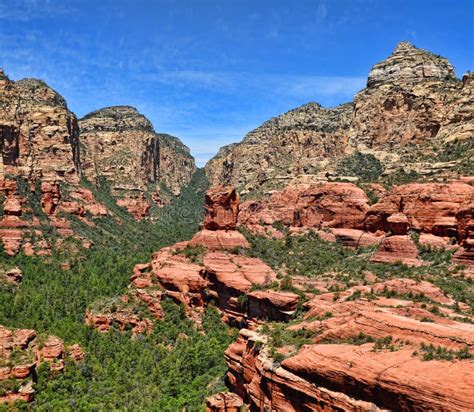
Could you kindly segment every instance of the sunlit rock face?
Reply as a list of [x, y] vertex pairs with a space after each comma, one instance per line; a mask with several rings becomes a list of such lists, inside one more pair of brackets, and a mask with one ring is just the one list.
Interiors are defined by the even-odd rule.
[[283, 187], [290, 183], [311, 183], [337, 179], [360, 180], [359, 170], [367, 165], [352, 168], [345, 166], [352, 161], [355, 154], [361, 153], [380, 169], [371, 179], [389, 180], [398, 173], [409, 172], [420, 177], [431, 179], [474, 174], [468, 158], [473, 155], [474, 123], [474, 98], [472, 74], [466, 74], [460, 79], [455, 77], [453, 67], [447, 59], [416, 47], [406, 42], [401, 42], [389, 57], [373, 66], [368, 76], [367, 87], [359, 92], [351, 103], [326, 109], [315, 103], [309, 103], [270, 120], [247, 134], [241, 142], [224, 147], [205, 167], [212, 185], [229, 184], [236, 186], [240, 193], [266, 192]]
[[9, 80], [0, 68], [0, 179], [7, 175], [21, 176], [30, 179], [41, 178], [47, 180], [59, 180], [71, 183], [78, 183], [80, 171], [79, 146], [79, 131], [76, 117], [68, 108], [65, 101], [61, 96], [42, 81], [34, 79], [25, 79], [15, 82]]
[[160, 189], [163, 184], [175, 194], [179, 194], [182, 187], [188, 184], [196, 168], [188, 148], [178, 139], [172, 136], [155, 133], [150, 121], [133, 107], [125, 106], [116, 106], [98, 110], [87, 115], [79, 121], [81, 137], [81, 160], [83, 176], [95, 183], [99, 183], [101, 179], [108, 183], [114, 195], [122, 199], [122, 204], [138, 219], [146, 217], [152, 202], [161, 205]]

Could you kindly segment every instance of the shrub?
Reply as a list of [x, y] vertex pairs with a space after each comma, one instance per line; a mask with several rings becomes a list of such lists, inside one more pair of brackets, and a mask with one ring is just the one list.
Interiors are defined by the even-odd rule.
[[376, 181], [381, 175], [384, 169], [380, 161], [372, 154], [365, 154], [358, 152], [344, 158], [338, 163], [337, 170], [338, 174], [346, 176], [355, 176], [365, 182], [369, 182]]

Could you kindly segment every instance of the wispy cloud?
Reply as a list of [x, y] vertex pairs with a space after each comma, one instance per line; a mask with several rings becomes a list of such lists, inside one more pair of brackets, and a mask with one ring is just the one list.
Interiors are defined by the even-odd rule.
[[246, 72], [221, 72], [186, 70], [176, 71], [163, 71], [150, 74], [138, 74], [134, 77], [138, 80], [153, 82], [170, 85], [177, 87], [190, 87], [198, 89], [204, 89], [222, 93], [235, 93], [237, 89], [250, 89], [255, 93], [269, 95], [285, 96], [299, 98], [316, 99], [322, 97], [340, 96], [350, 98], [359, 90], [365, 87], [366, 78], [361, 76], [314, 76], [308, 75], [266, 74]]
[[32, 20], [52, 17], [74, 13], [74, 12], [78, 10], [67, 2], [53, 3], [49, 0], [3, 0], [0, 3], [0, 20], [4, 20], [24, 22], [32, 21]]

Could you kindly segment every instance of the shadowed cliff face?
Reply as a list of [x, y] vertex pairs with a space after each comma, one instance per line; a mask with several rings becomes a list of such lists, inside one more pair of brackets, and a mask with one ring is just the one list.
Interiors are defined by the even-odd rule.
[[289, 183], [308, 183], [346, 178], [352, 181], [364, 180], [363, 171], [369, 162], [375, 163], [379, 171], [370, 179], [391, 182], [401, 174], [426, 178], [472, 174], [472, 165], [469, 159], [473, 150], [474, 131], [473, 110], [474, 104], [472, 75], [466, 74], [461, 81], [454, 76], [454, 69], [447, 59], [417, 48], [407, 42], [401, 42], [387, 59], [373, 66], [368, 78], [367, 87], [356, 95], [353, 102], [330, 109], [325, 109], [314, 103], [307, 104], [268, 121], [258, 128], [248, 133], [241, 143], [225, 146], [206, 166], [206, 171], [212, 184], [230, 184], [236, 186], [243, 193], [279, 188]]

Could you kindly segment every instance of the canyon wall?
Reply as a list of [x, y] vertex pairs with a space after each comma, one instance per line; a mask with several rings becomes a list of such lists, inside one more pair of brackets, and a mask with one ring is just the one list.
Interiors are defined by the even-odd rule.
[[[112, 211], [96, 200], [91, 189], [108, 193], [118, 205], [126, 208], [136, 220], [150, 218], [150, 209], [154, 206], [161, 207], [175, 196], [189, 183], [196, 167], [188, 148], [176, 137], [155, 132], [149, 120], [132, 107], [122, 106], [106, 108], [92, 113], [79, 120], [68, 108], [64, 98], [42, 81], [34, 79], [11, 81], [0, 69], [0, 238], [7, 253], [13, 254], [21, 250], [28, 254], [49, 254], [52, 244], [44, 233], [53, 231], [62, 238], [73, 236], [79, 238], [85, 246], [90, 247], [91, 242], [73, 231], [69, 217], [72, 215], [93, 226], [92, 219], [112, 216]], [[91, 188], [84, 180], [93, 184]]]
[[206, 166], [206, 171], [212, 184], [230, 184], [238, 188], [240, 193], [255, 193], [283, 187], [288, 184], [317, 182], [342, 179], [353, 181], [384, 181], [391, 183], [407, 180], [449, 178], [473, 174], [474, 106], [473, 75], [468, 73], [461, 79], [455, 78], [453, 66], [444, 58], [402, 41], [387, 59], [373, 66], [368, 78], [367, 87], [355, 95], [354, 102], [326, 109], [315, 103], [310, 103], [268, 121], [245, 136], [242, 142], [224, 147]]
[[68, 108], [64, 99], [56, 92], [40, 80], [32, 79], [24, 79], [17, 82], [10, 81], [0, 69], [0, 181], [6, 176], [20, 176], [26, 179], [35, 179], [39, 178], [50, 181], [58, 180], [70, 183], [78, 183], [81, 171], [79, 151], [79, 131], [76, 117]]
[[178, 138], [164, 134], [156, 134], [149, 120], [132, 107], [126, 106], [116, 106], [102, 109], [91, 113], [79, 120], [81, 148], [81, 162], [83, 175], [91, 181], [99, 183], [99, 179], [105, 179], [109, 184], [114, 195], [121, 198], [137, 198], [147, 193], [159, 200], [160, 184], [165, 184], [175, 195], [179, 194], [181, 187], [188, 184], [196, 168], [188, 148]]

